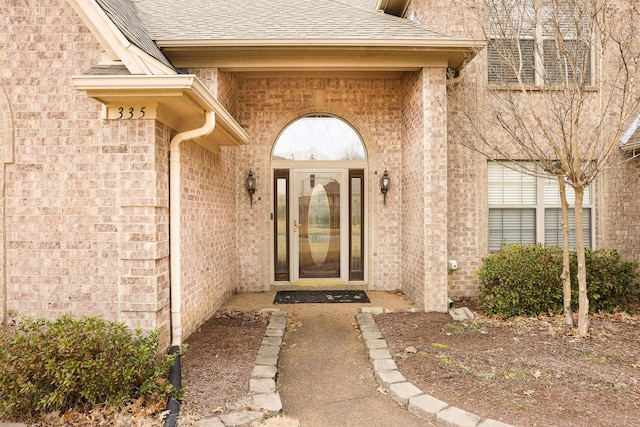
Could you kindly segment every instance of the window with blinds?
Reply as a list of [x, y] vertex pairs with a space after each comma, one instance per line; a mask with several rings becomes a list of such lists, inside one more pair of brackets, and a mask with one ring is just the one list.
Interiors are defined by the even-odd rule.
[[[535, 167], [532, 163], [521, 163], [517, 165], [509, 162], [489, 162], [488, 167], [489, 242], [489, 250], [498, 251], [502, 245], [515, 243], [528, 244], [543, 243], [547, 246], [563, 246], [561, 225], [562, 217], [558, 182], [553, 178], [547, 178], [537, 175]], [[584, 194], [583, 229], [586, 247], [592, 247], [592, 213], [593, 215], [591, 188], [586, 188]], [[575, 249], [575, 216], [573, 208], [569, 209], [570, 243], [571, 250]], [[567, 185], [567, 200], [570, 206], [574, 206], [575, 198], [574, 189]]]
[[488, 62], [488, 83], [515, 84], [521, 82], [525, 84], [547, 85], [591, 84], [592, 76], [591, 51], [591, 30], [589, 26], [591, 15], [588, 2], [577, 0], [562, 2], [547, 0], [497, 0], [488, 2], [487, 19], [485, 25], [489, 41], [487, 48]]

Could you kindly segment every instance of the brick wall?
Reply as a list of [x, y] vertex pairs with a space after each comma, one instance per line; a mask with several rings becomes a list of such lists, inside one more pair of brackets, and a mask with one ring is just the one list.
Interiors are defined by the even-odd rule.
[[[115, 218], [119, 213], [109, 186], [117, 186], [115, 172], [97, 161], [103, 149], [95, 122], [99, 115], [100, 107], [87, 100], [70, 86], [69, 76], [86, 69], [100, 58], [99, 48], [73, 11], [62, 0], [50, 1], [3, 1], [2, 15], [5, 19], [0, 26], [0, 82], [13, 114], [13, 133], [15, 137], [15, 162], [4, 167], [6, 244], [8, 261], [7, 276], [7, 308], [16, 314], [52, 317], [67, 312], [82, 314], [91, 312], [114, 318], [117, 312], [117, 259], [110, 254], [117, 253], [118, 243], [114, 233], [96, 231], [97, 217]], [[94, 281], [85, 280], [89, 271]]]
[[235, 288], [237, 282], [236, 269], [235, 188], [233, 180], [229, 180], [228, 176], [233, 176], [235, 166], [225, 155], [212, 153], [192, 142], [184, 142], [181, 149], [182, 169], [182, 271], [183, 324], [185, 337], [192, 332], [221, 306]]
[[[239, 288], [244, 291], [255, 291], [267, 289], [273, 281], [271, 270], [271, 242], [272, 224], [270, 217], [271, 149], [278, 135], [288, 123], [301, 116], [315, 112], [334, 114], [346, 120], [361, 134], [368, 151], [369, 165], [367, 181], [369, 218], [369, 252], [367, 256], [370, 274], [368, 283], [374, 289], [396, 289], [400, 287], [401, 256], [400, 251], [400, 208], [402, 200], [400, 144], [401, 122], [399, 91], [400, 83], [399, 79], [325, 79], [321, 78], [243, 79], [237, 78], [237, 120], [252, 137], [251, 144], [237, 150], [236, 192], [238, 207], [238, 264]], [[386, 166], [393, 180], [386, 205], [383, 205], [379, 187], [379, 179]], [[250, 167], [258, 181], [252, 207], [244, 186], [244, 180]]]
[[[7, 260], [6, 306], [14, 315], [54, 318], [65, 313], [77, 317], [88, 315], [127, 322], [132, 327], [160, 328], [164, 342], [168, 342], [168, 142], [172, 131], [152, 121], [128, 122], [105, 122], [100, 119], [101, 106], [72, 87], [70, 77], [81, 74], [101, 59], [102, 50], [65, 0], [3, 1], [0, 29], [0, 86], [6, 102], [0, 103], [4, 149], [13, 139], [13, 159], [4, 156], [3, 170], [6, 256]], [[12, 111], [12, 123], [7, 124], [7, 108]]]

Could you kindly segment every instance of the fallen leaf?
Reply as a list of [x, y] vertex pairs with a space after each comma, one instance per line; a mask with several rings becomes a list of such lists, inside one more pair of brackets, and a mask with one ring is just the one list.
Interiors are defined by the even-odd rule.
[[405, 352], [408, 353], [417, 353], [417, 349], [413, 346], [409, 346], [405, 348]]
[[522, 392], [524, 393], [524, 394], [528, 396], [532, 396], [535, 392], [535, 390], [526, 390]]
[[540, 370], [536, 370], [532, 375], [537, 379], [540, 378], [540, 377], [542, 374]]
[[387, 395], [388, 394], [386, 390], [384, 388], [380, 387], [379, 388], [378, 386], [377, 391], [380, 393], [384, 395]]

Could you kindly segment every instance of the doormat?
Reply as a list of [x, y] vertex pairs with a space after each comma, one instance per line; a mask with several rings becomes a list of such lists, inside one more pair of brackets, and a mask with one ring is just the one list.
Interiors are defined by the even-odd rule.
[[370, 301], [365, 291], [361, 290], [333, 290], [329, 291], [321, 290], [298, 290], [294, 291], [277, 291], [273, 304], [287, 304], [310, 303], [369, 303]]

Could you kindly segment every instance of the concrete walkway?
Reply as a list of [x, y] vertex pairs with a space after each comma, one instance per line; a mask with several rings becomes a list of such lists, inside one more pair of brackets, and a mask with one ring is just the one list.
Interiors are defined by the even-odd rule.
[[225, 308], [242, 311], [250, 311], [273, 307], [288, 312], [290, 322], [284, 335], [277, 365], [277, 391], [285, 415], [300, 422], [302, 427], [329, 426], [351, 427], [422, 426], [453, 427], [512, 427], [494, 420], [483, 419], [462, 409], [451, 406], [425, 393], [406, 380], [395, 364], [385, 342], [376, 325], [372, 312], [385, 310], [400, 311], [417, 309], [403, 296], [388, 292], [367, 291], [371, 304], [286, 304], [275, 306], [271, 303], [275, 295], [274, 291], [268, 293], [239, 295], [230, 299]]
[[418, 419], [380, 391], [374, 377], [364, 344], [354, 324], [359, 305], [343, 304], [335, 307], [331, 304], [321, 307], [310, 305], [287, 306], [286, 310], [293, 315], [294, 322], [290, 331], [285, 334], [285, 343], [280, 358], [278, 379], [277, 383], [285, 414], [300, 421], [302, 426], [350, 426], [354, 427], [389, 426], [419, 426], [432, 425]]

